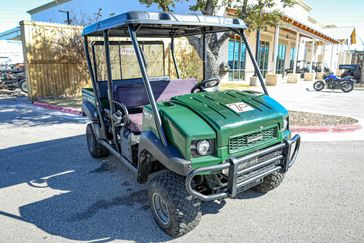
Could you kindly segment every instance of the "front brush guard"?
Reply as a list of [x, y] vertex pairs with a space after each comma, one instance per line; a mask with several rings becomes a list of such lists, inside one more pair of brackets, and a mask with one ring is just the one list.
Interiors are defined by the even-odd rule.
[[[277, 171], [281, 171], [283, 173], [287, 172], [290, 167], [295, 163], [300, 146], [300, 135], [296, 134], [292, 139], [285, 139], [283, 143], [280, 143], [259, 151], [240, 157], [231, 157], [224, 163], [207, 167], [199, 168], [191, 171], [186, 178], [186, 188], [189, 194], [203, 201], [210, 201], [220, 199], [227, 197], [234, 197], [239, 193], [248, 189], [263, 180], [263, 178]], [[219, 173], [229, 168], [227, 189], [223, 192], [207, 195], [198, 192], [192, 188], [192, 181], [195, 176], [201, 174], [208, 173], [210, 174]], [[247, 161], [256, 160], [265, 155], [280, 151], [282, 153], [266, 160], [243, 169], [239, 170], [240, 165]], [[245, 178], [243, 177], [248, 174], [253, 174], [249, 177]], [[277, 164], [277, 160], [282, 162]], [[294, 145], [293, 153], [291, 152]]]

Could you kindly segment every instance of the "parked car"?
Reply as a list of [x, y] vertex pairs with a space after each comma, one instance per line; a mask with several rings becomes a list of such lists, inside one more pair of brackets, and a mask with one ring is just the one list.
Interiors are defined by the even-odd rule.
[[[292, 136], [289, 126], [289, 113], [283, 106], [269, 96], [263, 78], [245, 35], [246, 24], [240, 19], [213, 16], [181, 15], [172, 13], [128, 12], [96, 23], [85, 28], [83, 32], [87, 60], [93, 88], [84, 88], [82, 109], [90, 121], [86, 128], [86, 134], [89, 153], [97, 159], [113, 154], [129, 169], [135, 174], [136, 180], [140, 183], [148, 183], [148, 199], [151, 210], [157, 224], [169, 235], [176, 237], [186, 234], [197, 226], [201, 217], [201, 202], [233, 197], [251, 188], [260, 192], [268, 192], [281, 184], [287, 172], [296, 160], [300, 144], [300, 135]], [[264, 93], [232, 90], [220, 91], [217, 88], [220, 82], [219, 77], [208, 77], [206, 62], [208, 39], [206, 34], [232, 32], [238, 34], [244, 42], [263, 88]], [[196, 36], [201, 38], [203, 44], [203, 80], [197, 82], [196, 78], [181, 78], [174, 52], [174, 39], [187, 36]], [[159, 54], [153, 51], [154, 58], [148, 57], [149, 43], [144, 38], [170, 39], [171, 53], [177, 79], [166, 77], [150, 77], [155, 73], [156, 63], [163, 60], [164, 47]]]

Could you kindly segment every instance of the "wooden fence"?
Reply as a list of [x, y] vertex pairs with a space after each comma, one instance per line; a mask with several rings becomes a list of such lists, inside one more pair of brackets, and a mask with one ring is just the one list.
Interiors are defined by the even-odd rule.
[[82, 43], [80, 36], [82, 28], [80, 27], [58, 24], [45, 23], [29, 21], [22, 21], [20, 24], [21, 28], [24, 58], [26, 67], [27, 82], [29, 91], [28, 94], [31, 99], [35, 101], [38, 97], [59, 96], [76, 96], [80, 94], [81, 87], [89, 85], [90, 81], [86, 70], [83, 56]]
[[[81, 35], [82, 27], [77, 26], [29, 21], [23, 21], [20, 23], [21, 29], [24, 55], [28, 88], [28, 94], [31, 100], [36, 100], [40, 97], [75, 96], [80, 96], [82, 87], [90, 86], [91, 82], [87, 71]], [[182, 78], [191, 77], [202, 79], [202, 63], [196, 51], [189, 45], [187, 39], [176, 42], [176, 52], [177, 60], [180, 66], [180, 71]], [[160, 73], [160, 63], [153, 64], [154, 60], [160, 59], [160, 53], [163, 49], [158, 49], [158, 45], [153, 47], [146, 47], [144, 51], [150, 64], [147, 72], [151, 71], [150, 76], [154, 73]], [[169, 40], [163, 40], [164, 46], [163, 62], [164, 74], [174, 78], [176, 77], [169, 46]], [[128, 65], [132, 67], [127, 70], [123, 70], [124, 75], [131, 77], [137, 75], [141, 76], [140, 71], [135, 58], [135, 65]], [[114, 78], [120, 78], [119, 75], [113, 75]], [[128, 57], [129, 62], [134, 61]], [[153, 72], [154, 69], [158, 71]]]

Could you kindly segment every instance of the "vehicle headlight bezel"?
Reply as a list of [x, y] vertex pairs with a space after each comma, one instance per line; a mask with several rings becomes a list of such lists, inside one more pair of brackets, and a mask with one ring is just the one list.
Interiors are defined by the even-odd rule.
[[[215, 143], [214, 139], [202, 139], [198, 140], [193, 140], [191, 143], [191, 156], [192, 158], [204, 156], [213, 155], [215, 150]], [[208, 147], [206, 150], [206, 146], [208, 146]], [[208, 142], [208, 145], [207, 144]]]

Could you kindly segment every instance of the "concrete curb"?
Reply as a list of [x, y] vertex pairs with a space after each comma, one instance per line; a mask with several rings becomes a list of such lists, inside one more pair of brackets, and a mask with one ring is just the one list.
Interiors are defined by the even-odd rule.
[[35, 101], [33, 103], [34, 106], [58, 111], [74, 115], [81, 115], [82, 113], [82, 112], [76, 109], [68, 107], [60, 107], [62, 106], [53, 105], [41, 102]]
[[358, 130], [359, 130], [363, 127], [358, 123], [350, 125], [326, 126], [293, 126], [291, 127], [291, 131], [297, 133], [335, 133], [352, 132]]
[[[359, 130], [363, 127], [358, 123], [350, 125], [326, 126], [293, 126], [290, 128], [293, 133], [337, 133], [352, 132], [358, 130]], [[36, 101], [34, 101], [33, 104], [35, 106], [58, 111], [74, 115], [80, 115], [83, 113], [82, 112], [76, 109], [68, 107], [64, 107], [58, 106]]]

